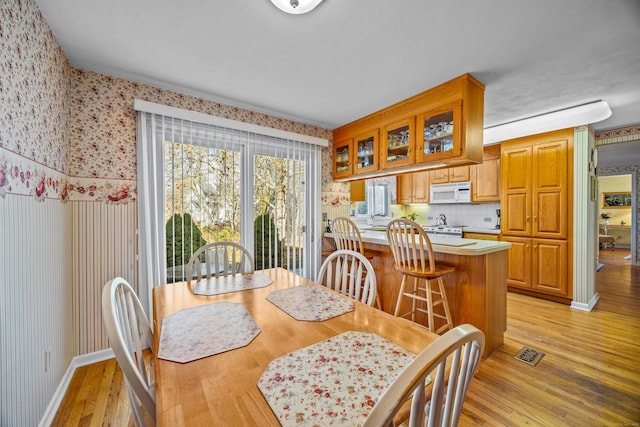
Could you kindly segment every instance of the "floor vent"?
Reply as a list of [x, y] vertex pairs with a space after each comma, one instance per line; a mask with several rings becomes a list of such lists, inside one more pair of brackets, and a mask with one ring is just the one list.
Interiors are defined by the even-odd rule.
[[514, 357], [516, 359], [528, 364], [535, 367], [544, 355], [544, 353], [527, 347], [523, 347]]

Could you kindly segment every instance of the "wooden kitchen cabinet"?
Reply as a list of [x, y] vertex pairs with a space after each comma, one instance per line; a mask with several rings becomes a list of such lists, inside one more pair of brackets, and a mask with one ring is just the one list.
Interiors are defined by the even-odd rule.
[[462, 100], [442, 106], [437, 109], [418, 114], [416, 121], [417, 132], [416, 135], [416, 163], [431, 163], [439, 161], [444, 161], [451, 157], [456, 157], [460, 155], [463, 149], [464, 142], [461, 130], [462, 126]]
[[379, 153], [378, 128], [359, 135], [354, 138], [354, 150], [355, 154], [354, 169], [354, 175], [363, 175], [379, 169]]
[[517, 144], [513, 146], [509, 145], [502, 150], [502, 221], [503, 233], [507, 235], [555, 238], [567, 238], [568, 182], [568, 138], [559, 135], [550, 139], [543, 138], [528, 145]]
[[[484, 105], [484, 85], [468, 73], [456, 78], [336, 129], [333, 133], [334, 148], [333, 155], [333, 179], [341, 181], [347, 181], [446, 166], [464, 166], [482, 162]], [[357, 146], [361, 136], [365, 136], [363, 145], [368, 148], [372, 130], [378, 132], [377, 151], [362, 150]], [[376, 153], [379, 157], [376, 163]]]
[[346, 139], [333, 143], [333, 175], [335, 179], [340, 178], [349, 177], [353, 175], [353, 139]]
[[428, 203], [430, 194], [429, 189], [429, 172], [427, 171], [398, 175], [396, 179], [397, 181], [397, 200], [399, 204], [422, 203]]
[[415, 157], [415, 120], [412, 116], [389, 124], [384, 128], [382, 137], [381, 148], [381, 169], [391, 169], [405, 167], [414, 163]]
[[484, 148], [484, 158], [482, 164], [474, 165], [470, 166], [471, 181], [472, 185], [472, 202], [476, 203], [495, 202], [500, 202], [500, 145], [492, 145]]
[[460, 167], [455, 167], [443, 169], [439, 169], [430, 171], [430, 184], [440, 184], [461, 182], [465, 182], [470, 181], [470, 166], [458, 166]]
[[360, 180], [358, 181], [354, 181], [350, 182], [350, 202], [362, 201], [366, 201], [366, 180]]
[[568, 263], [567, 254], [567, 240], [509, 237], [504, 236], [502, 240], [512, 243], [508, 253], [507, 270], [507, 287], [516, 288], [563, 297], [567, 296], [567, 267]]
[[569, 205], [572, 189], [573, 161], [573, 128], [502, 142], [500, 163], [501, 175], [501, 216], [502, 240], [512, 243], [508, 259], [508, 289], [567, 303], [571, 303], [572, 289], [569, 285], [572, 281], [571, 263], [572, 215]]

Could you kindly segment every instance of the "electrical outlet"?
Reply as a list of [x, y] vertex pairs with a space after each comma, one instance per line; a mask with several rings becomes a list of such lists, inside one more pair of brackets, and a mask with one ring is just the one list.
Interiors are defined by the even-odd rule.
[[427, 220], [433, 220], [433, 216], [429, 216], [428, 215]]
[[484, 217], [484, 222], [492, 222], [492, 219], [489, 217]]
[[45, 348], [44, 357], [44, 371], [47, 372], [48, 372], [49, 369], [51, 364], [51, 349], [49, 346], [46, 350]]
[[325, 211], [323, 214], [322, 212], [322, 219], [323, 221], [327, 221], [328, 217], [328, 215]]

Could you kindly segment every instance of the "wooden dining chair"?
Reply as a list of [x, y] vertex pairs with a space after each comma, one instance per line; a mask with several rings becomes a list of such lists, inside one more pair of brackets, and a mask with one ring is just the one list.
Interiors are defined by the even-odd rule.
[[419, 354], [399, 375], [378, 400], [363, 425], [365, 427], [402, 425], [411, 426], [437, 426], [448, 427], [457, 425], [469, 384], [477, 368], [484, 350], [485, 338], [483, 333], [472, 325], [464, 324], [449, 331], [440, 337]]
[[[440, 333], [452, 328], [453, 324], [443, 280], [443, 276], [454, 271], [454, 267], [436, 264], [434, 258], [431, 242], [427, 234], [420, 225], [408, 219], [401, 218], [391, 221], [387, 227], [387, 236], [390, 248], [394, 257], [394, 268], [403, 275], [394, 315], [398, 317], [406, 317], [410, 315], [411, 320], [415, 321], [416, 312], [424, 313], [427, 318], [427, 327], [431, 332]], [[405, 299], [409, 299], [411, 303], [411, 309], [401, 315], [401, 308]], [[437, 318], [441, 324], [440, 326], [436, 326], [435, 319]], [[437, 289], [433, 287], [433, 281], [437, 282]], [[420, 301], [424, 306], [418, 305]]]
[[136, 426], [146, 426], [145, 415], [142, 408], [146, 411], [146, 416], [151, 418], [155, 424], [156, 418], [155, 389], [153, 359], [154, 337], [147, 317], [133, 288], [123, 278], [117, 277], [105, 284], [102, 294], [102, 311], [104, 324], [109, 340], [117, 361], [123, 373], [133, 418]]
[[375, 272], [371, 264], [364, 255], [356, 251], [350, 250], [337, 250], [329, 255], [322, 264], [318, 276], [318, 282], [325, 285], [330, 288], [354, 299], [371, 306], [375, 300], [377, 289], [377, 284]]
[[187, 265], [186, 274], [186, 278], [189, 283], [193, 279], [199, 281], [204, 278], [223, 276], [241, 273], [250, 273], [254, 271], [254, 259], [247, 249], [241, 245], [233, 242], [222, 241], [208, 244], [198, 249], [191, 257]]
[[[350, 250], [359, 252], [365, 256], [369, 261], [372, 260], [375, 255], [372, 251], [365, 251], [360, 231], [356, 223], [350, 219], [345, 217], [338, 217], [333, 220], [331, 227], [331, 232], [333, 236], [337, 250]], [[382, 309], [378, 291], [376, 293], [375, 307]]]

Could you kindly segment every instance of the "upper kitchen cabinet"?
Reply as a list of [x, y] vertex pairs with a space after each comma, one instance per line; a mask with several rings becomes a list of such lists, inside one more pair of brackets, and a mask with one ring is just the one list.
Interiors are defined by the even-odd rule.
[[502, 189], [502, 225], [504, 234], [515, 236], [529, 236], [543, 238], [567, 238], [568, 228], [570, 165], [569, 161], [572, 148], [572, 129], [519, 139], [502, 145], [501, 161]]
[[359, 175], [366, 174], [379, 169], [379, 154], [378, 129], [359, 135], [354, 138], [355, 158], [356, 158], [354, 166], [354, 175]]
[[500, 145], [493, 145], [484, 147], [484, 158], [483, 163], [470, 166], [472, 189], [472, 202], [476, 203], [493, 202], [500, 202]]
[[[469, 74], [465, 74], [452, 80], [357, 120], [334, 130], [333, 139], [337, 143], [334, 147], [334, 179], [344, 181], [432, 169], [478, 164], [482, 162], [483, 150], [484, 85]], [[350, 165], [344, 166], [345, 154], [343, 150], [344, 141], [350, 141]], [[369, 147], [369, 142], [374, 142], [373, 150], [361, 149], [358, 142], [364, 136], [362, 146]]]
[[354, 171], [353, 166], [353, 139], [347, 139], [339, 141], [333, 143], [333, 175], [334, 179], [346, 178], [352, 176]]
[[439, 161], [443, 161], [449, 158], [459, 157], [462, 150], [461, 143], [461, 125], [462, 101], [458, 101], [437, 109], [417, 115], [417, 139], [419, 139], [416, 149], [416, 162], [421, 163], [431, 163]]
[[412, 117], [388, 124], [384, 129], [381, 151], [381, 169], [395, 169], [412, 165], [415, 161], [414, 136], [414, 118]]
[[465, 182], [470, 181], [470, 166], [460, 166], [456, 167], [444, 169], [439, 169], [430, 171], [430, 184], [443, 184], [450, 183]]

